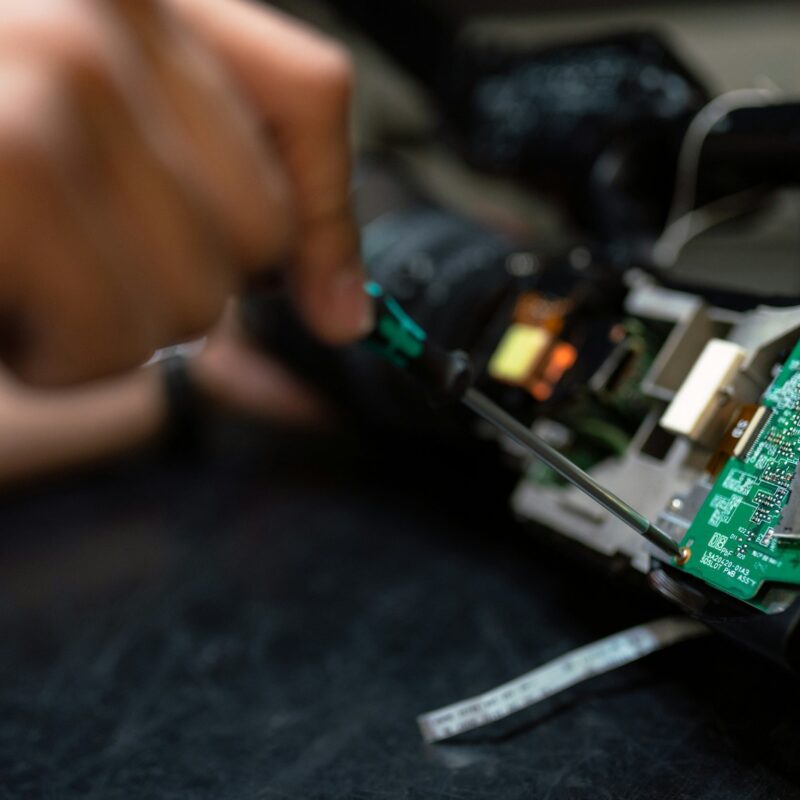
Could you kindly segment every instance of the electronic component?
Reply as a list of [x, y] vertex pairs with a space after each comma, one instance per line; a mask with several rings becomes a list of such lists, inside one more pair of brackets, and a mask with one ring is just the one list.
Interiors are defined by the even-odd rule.
[[757, 406], [753, 412], [748, 424], [742, 428], [738, 426], [734, 428], [732, 436], [739, 439], [733, 449], [733, 455], [739, 459], [744, 460], [755, 442], [759, 434], [770, 418], [772, 414], [772, 410], [765, 406]]
[[563, 331], [566, 319], [574, 305], [569, 298], [554, 298], [545, 296], [537, 292], [526, 292], [517, 299], [512, 314], [512, 324], [508, 327], [488, 363], [487, 372], [492, 379], [525, 389], [540, 403], [549, 399], [566, 371], [573, 366], [577, 358], [577, 351], [573, 345], [565, 341], [556, 341], [556, 337]]
[[549, 399], [564, 375], [576, 362], [578, 355], [576, 348], [568, 342], [559, 342], [552, 349], [549, 354], [540, 376], [536, 377], [528, 387], [530, 392], [536, 400], [543, 402]]
[[717, 475], [730, 457], [735, 457], [743, 460], [772, 413], [768, 407], [754, 404], [745, 404], [737, 413], [709, 462], [707, 468], [708, 472], [713, 476]]
[[542, 327], [520, 324], [511, 324], [489, 362], [488, 373], [494, 379], [514, 385], [525, 385], [540, 365], [552, 343], [553, 335]]
[[800, 541], [800, 470], [795, 475], [789, 488], [789, 498], [780, 515], [778, 523], [772, 532], [772, 537], [779, 539]]
[[574, 304], [569, 298], [559, 298], [547, 297], [537, 292], [526, 292], [517, 299], [512, 315], [514, 322], [524, 325], [541, 327], [555, 335], [560, 334], [564, 327], [566, 317], [573, 310]]
[[[800, 547], [795, 541], [795, 524], [798, 489], [797, 473], [800, 460], [800, 341], [762, 398], [764, 411], [756, 411], [741, 438], [746, 441], [721, 470], [681, 544], [691, 550], [691, 556], [683, 569], [726, 593], [760, 607], [759, 594], [766, 583], [800, 584]], [[793, 476], [790, 486], [785, 485], [788, 473]]]
[[673, 433], [683, 435], [695, 441], [702, 439], [710, 424], [718, 414], [724, 403], [724, 392], [735, 376], [747, 352], [737, 344], [719, 339], [710, 339], [659, 422], [663, 428]]
[[619, 325], [612, 329], [610, 338], [615, 341], [615, 347], [602, 365], [592, 377], [589, 384], [590, 389], [596, 393], [615, 393], [627, 378], [640, 355], [643, 348], [637, 339], [628, 335], [624, 326]]

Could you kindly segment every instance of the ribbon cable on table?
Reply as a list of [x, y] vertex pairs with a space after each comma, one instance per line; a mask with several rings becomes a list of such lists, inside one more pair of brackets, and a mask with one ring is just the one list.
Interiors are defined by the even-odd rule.
[[710, 633], [703, 624], [685, 617], [667, 617], [636, 626], [579, 648], [561, 656], [513, 680], [484, 693], [421, 715], [416, 718], [425, 743], [435, 743], [484, 726], [507, 717], [588, 679], [633, 662], [647, 655], [684, 640], [698, 637]]

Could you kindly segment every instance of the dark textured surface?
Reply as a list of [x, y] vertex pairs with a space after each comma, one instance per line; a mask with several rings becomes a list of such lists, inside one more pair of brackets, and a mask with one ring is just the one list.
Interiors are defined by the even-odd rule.
[[[415, 728], [414, 715], [494, 685], [579, 644], [666, 611], [651, 596], [531, 542], [494, 510], [497, 497], [479, 498], [467, 464], [436, 498], [397, 465], [353, 459], [305, 441], [274, 449], [252, 436], [190, 466], [144, 460], [7, 499], [0, 504], [0, 798], [126, 798], [459, 798], [788, 798], [800, 796], [798, 689], [789, 676], [717, 639], [688, 643], [576, 688], [499, 728], [453, 744], [424, 747]], [[441, 475], [443, 467], [425, 453], [427, 467]]]

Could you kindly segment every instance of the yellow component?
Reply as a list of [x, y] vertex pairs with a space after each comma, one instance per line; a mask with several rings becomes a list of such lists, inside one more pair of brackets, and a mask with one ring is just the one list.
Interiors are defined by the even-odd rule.
[[543, 328], [519, 324], [511, 324], [492, 356], [488, 366], [489, 375], [496, 380], [514, 384], [525, 384], [549, 349], [553, 338], [552, 334]]

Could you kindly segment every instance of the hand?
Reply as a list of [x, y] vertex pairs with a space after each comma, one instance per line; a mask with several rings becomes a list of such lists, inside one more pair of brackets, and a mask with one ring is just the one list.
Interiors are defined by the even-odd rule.
[[337, 419], [333, 408], [326, 403], [324, 398], [296, 375], [276, 357], [254, 346], [240, 327], [236, 306], [232, 302], [222, 318], [203, 346], [188, 362], [188, 369], [193, 382], [202, 394], [221, 408], [234, 413], [302, 428], [324, 429], [334, 425]]
[[83, 380], [141, 364], [156, 348], [203, 333], [217, 320], [228, 297], [263, 263], [286, 263], [299, 307], [313, 330], [332, 343], [352, 340], [369, 326], [369, 307], [363, 294], [357, 235], [349, 204], [348, 100], [352, 81], [349, 61], [340, 49], [280, 15], [237, 0], [0, 0], [0, 275], [0, 342], [8, 365], [29, 382], [56, 383]]

